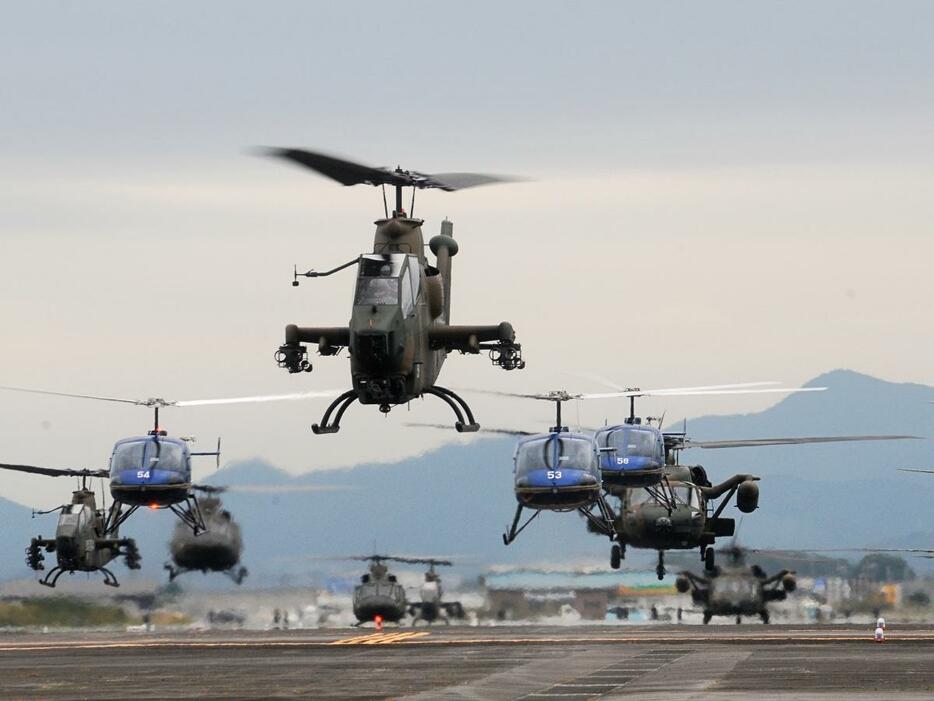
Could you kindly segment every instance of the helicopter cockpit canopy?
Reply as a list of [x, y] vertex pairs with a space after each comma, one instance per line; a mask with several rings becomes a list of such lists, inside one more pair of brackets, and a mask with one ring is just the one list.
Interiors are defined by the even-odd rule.
[[657, 431], [647, 426], [637, 425], [628, 425], [624, 426], [601, 431], [596, 435], [599, 447], [614, 448], [616, 457], [639, 457], [663, 459], [664, 455], [664, 447], [662, 435]]
[[138, 484], [187, 482], [190, 476], [190, 468], [187, 451], [183, 443], [169, 438], [149, 436], [121, 441], [115, 446], [111, 461], [111, 484], [129, 485]]
[[515, 455], [515, 476], [519, 478], [536, 471], [577, 470], [598, 475], [597, 456], [592, 439], [587, 436], [564, 433], [533, 437], [519, 443]]
[[414, 314], [420, 286], [420, 270], [417, 256], [398, 253], [382, 255], [378, 254], [362, 255], [359, 264], [355, 301], [355, 305], [374, 305], [378, 306], [401, 305], [404, 315], [408, 317]]

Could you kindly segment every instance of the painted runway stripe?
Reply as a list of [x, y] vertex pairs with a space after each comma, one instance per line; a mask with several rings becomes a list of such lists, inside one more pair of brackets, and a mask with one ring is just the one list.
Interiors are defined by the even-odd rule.
[[333, 641], [327, 644], [334, 645], [357, 645], [392, 644], [424, 637], [431, 634], [427, 632], [410, 632], [381, 633], [376, 633]]
[[[689, 638], [681, 635], [672, 637], [656, 636], [581, 637], [577, 636], [540, 638], [530, 637], [505, 638], [493, 637], [449, 638], [423, 637], [428, 633], [416, 633], [390, 641], [397, 644], [436, 646], [582, 644], [608, 645], [629, 644], [680, 644], [699, 643], [718, 645], [743, 644], [747, 645], [801, 643], [827, 645], [842, 643], [865, 643], [868, 647], [877, 645], [868, 635], [739, 636], [723, 637], [700, 636]], [[0, 652], [85, 650], [154, 649], [198, 649], [317, 648], [338, 644], [347, 645], [365, 644], [370, 635], [336, 640], [282, 639], [268, 639], [225, 641], [156, 639], [132, 641], [74, 641], [0, 644]], [[902, 643], [934, 643], [934, 635], [926, 633], [887, 638], [886, 647]]]

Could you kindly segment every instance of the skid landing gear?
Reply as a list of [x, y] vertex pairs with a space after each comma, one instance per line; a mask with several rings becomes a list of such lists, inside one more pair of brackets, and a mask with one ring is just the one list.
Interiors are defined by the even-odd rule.
[[475, 432], [479, 430], [480, 426], [475, 420], [471, 410], [466, 401], [454, 392], [446, 388], [435, 385], [424, 390], [424, 394], [430, 394], [443, 400], [452, 409], [456, 416], [455, 429], [459, 432]]
[[[357, 400], [358, 396], [355, 390], [348, 390], [335, 399], [329, 406], [325, 412], [320, 424], [316, 423], [311, 426], [312, 430], [315, 435], [337, 433], [340, 428], [340, 422], [345, 412], [350, 405]], [[335, 411], [333, 424], [331, 422], [331, 416]]]
[[170, 504], [169, 507], [185, 524], [191, 528], [194, 535], [199, 535], [207, 530], [207, 528], [197, 498], [194, 494], [189, 494], [184, 501], [180, 503]]
[[[424, 389], [423, 393], [438, 397], [448, 405], [454, 413], [456, 418], [454, 426], [458, 432], [477, 432], [480, 427], [466, 401], [454, 392], [446, 388], [435, 385]], [[332, 401], [326, 410], [320, 423], [313, 424], [311, 428], [314, 434], [319, 435], [337, 433], [340, 429], [340, 423], [344, 414], [351, 404], [358, 400], [357, 390], [348, 390]], [[393, 405], [389, 403], [383, 403], [378, 406], [381, 413], [388, 414], [391, 410]]]

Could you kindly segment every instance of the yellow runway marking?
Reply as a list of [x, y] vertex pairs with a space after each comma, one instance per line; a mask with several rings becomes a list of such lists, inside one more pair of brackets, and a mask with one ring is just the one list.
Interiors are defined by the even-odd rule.
[[[34, 641], [18, 643], [0, 643], [0, 652], [42, 652], [92, 650], [173, 649], [251, 649], [262, 648], [281, 649], [314, 648], [339, 645], [380, 645], [387, 644], [455, 646], [480, 645], [605, 644], [690, 645], [703, 644], [718, 645], [743, 644], [747, 645], [801, 643], [807, 644], [864, 643], [871, 647], [877, 645], [870, 635], [856, 635], [852, 633], [806, 634], [791, 633], [761, 634], [745, 636], [702, 636], [694, 634], [668, 635], [641, 635], [545, 636], [541, 637], [527, 636], [501, 637], [481, 635], [468, 637], [439, 637], [425, 631], [400, 631], [389, 633], [373, 633], [334, 640], [291, 638], [265, 638], [230, 640], [152, 638], [121, 641], [114, 640]], [[907, 631], [897, 636], [889, 635], [886, 644], [911, 643], [934, 644], [934, 635], [929, 631]]]
[[383, 644], [390, 644], [398, 642], [405, 642], [430, 635], [428, 632], [413, 632], [382, 633], [376, 633], [333, 641], [329, 645], [349, 645], [364, 644], [368, 645]]

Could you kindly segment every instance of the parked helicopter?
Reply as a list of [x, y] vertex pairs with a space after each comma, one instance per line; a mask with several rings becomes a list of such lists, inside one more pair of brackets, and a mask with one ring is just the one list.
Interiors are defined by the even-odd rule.
[[430, 624], [440, 619], [449, 624], [449, 618], [461, 619], [465, 616], [463, 606], [460, 601], [447, 602], [443, 600], [443, 592], [440, 575], [435, 570], [435, 566], [452, 566], [452, 561], [426, 558], [420, 561], [429, 565], [429, 570], [425, 572], [424, 581], [420, 589], [420, 601], [409, 604], [409, 614], [413, 617], [412, 626], [416, 625], [421, 620]]
[[767, 606], [770, 602], [783, 600], [796, 589], [795, 572], [785, 569], [771, 576], [767, 576], [763, 569], [757, 565], [747, 566], [745, 562], [745, 550], [735, 545], [720, 553], [729, 557], [729, 565], [716, 567], [704, 576], [687, 571], [681, 572], [676, 580], [676, 588], [681, 594], [690, 591], [694, 604], [703, 607], [703, 623], [708, 624], [713, 616], [735, 616], [738, 625], [744, 616], [758, 615], [764, 623], [769, 623], [770, 618]]
[[[357, 265], [357, 284], [348, 327], [299, 327], [290, 323], [285, 329], [285, 342], [276, 353], [277, 364], [291, 373], [312, 371], [304, 343], [317, 343], [319, 355], [330, 356], [347, 347], [350, 355], [352, 387], [330, 403], [321, 422], [312, 426], [314, 434], [336, 433], [346, 409], [354, 402], [378, 405], [381, 412], [427, 394], [440, 398], [454, 411], [457, 431], [477, 431], [478, 425], [468, 404], [453, 391], [435, 384], [444, 361], [451, 351], [476, 354], [487, 350], [492, 363], [508, 371], [525, 367], [512, 325], [506, 322], [489, 326], [450, 326], [452, 258], [459, 252], [451, 221], [442, 221], [440, 234], [432, 237], [428, 244], [437, 261], [432, 266], [425, 256], [421, 220], [412, 217], [416, 189], [433, 188], [448, 191], [509, 180], [501, 177], [467, 173], [431, 174], [366, 166], [314, 152], [296, 149], [271, 149], [268, 154], [283, 158], [346, 185], [366, 184], [383, 187], [384, 218], [377, 220], [372, 254], [363, 254], [326, 272], [293, 272], [293, 286], [298, 286], [300, 277], [317, 278]], [[390, 217], [385, 197], [385, 185], [395, 187], [395, 207]], [[412, 187], [412, 205], [408, 214], [403, 210], [403, 190]]]
[[43, 468], [25, 465], [0, 464], [0, 468], [49, 476], [80, 477], [81, 487], [72, 493], [72, 502], [41, 514], [60, 512], [55, 539], [46, 539], [41, 536], [32, 539], [26, 550], [26, 564], [35, 571], [45, 570], [43, 551], [55, 554], [57, 564], [39, 580], [40, 584], [53, 588], [63, 573], [100, 571], [104, 577], [104, 584], [115, 587], [120, 586], [117, 578], [106, 566], [121, 555], [128, 569], [140, 569], [140, 556], [134, 540], [129, 538], [120, 538], [116, 527], [108, 533], [105, 528], [108, 513], [103, 509], [98, 509], [94, 493], [88, 487], [88, 480], [94, 478], [106, 478], [109, 473], [105, 470]]
[[160, 398], [151, 398], [140, 400], [4, 386], [0, 386], [0, 390], [5, 390], [121, 403], [152, 408], [154, 412], [154, 427], [146, 435], [124, 438], [115, 443], [111, 456], [109, 473], [104, 470], [102, 476], [110, 479], [110, 491], [113, 501], [104, 521], [101, 536], [113, 536], [122, 524], [141, 506], [157, 509], [170, 508], [195, 535], [205, 532], [206, 526], [196, 494], [200, 487], [192, 482], [191, 458], [197, 456], [214, 456], [218, 467], [220, 458], [220, 438], [215, 451], [199, 452], [190, 450], [189, 439], [169, 437], [159, 424], [159, 409], [167, 407], [200, 406], [302, 399], [333, 396], [334, 392], [326, 391], [216, 399], [173, 401]]

